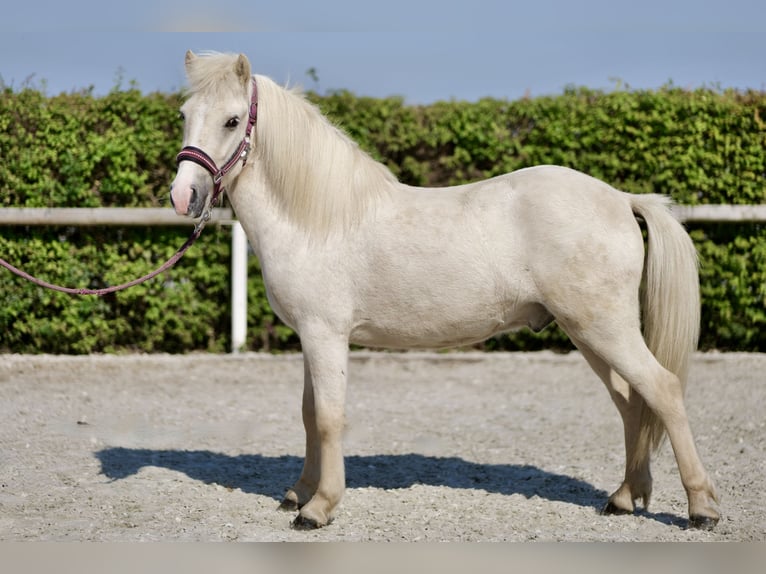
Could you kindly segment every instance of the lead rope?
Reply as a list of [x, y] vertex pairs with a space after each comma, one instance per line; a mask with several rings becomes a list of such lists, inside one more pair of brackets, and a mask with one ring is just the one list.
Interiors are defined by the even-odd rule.
[[100, 289], [74, 288], [59, 286], [35, 277], [21, 270], [4, 260], [0, 257], [0, 266], [4, 267], [13, 273], [39, 286], [60, 292], [75, 295], [91, 295], [102, 296], [129, 288], [142, 283], [169, 269], [177, 263], [185, 253], [199, 237], [206, 224], [212, 218], [212, 210], [218, 196], [214, 195], [208, 207], [203, 213], [199, 221], [196, 225], [191, 235], [181, 247], [162, 266], [143, 276], [125, 283]]

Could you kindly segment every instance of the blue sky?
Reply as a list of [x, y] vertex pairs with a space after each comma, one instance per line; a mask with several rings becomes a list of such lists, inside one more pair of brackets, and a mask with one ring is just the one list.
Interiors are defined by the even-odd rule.
[[[144, 92], [177, 90], [184, 86], [183, 57], [186, 49], [245, 52], [256, 70], [282, 83], [298, 84], [319, 91], [343, 89], [370, 96], [400, 95], [413, 104], [452, 99], [473, 100], [486, 96], [509, 99], [559, 93], [569, 85], [608, 89], [620, 81], [634, 88], [656, 88], [670, 81], [685, 88], [705, 85], [766, 90], [766, 1], [762, 0], [486, 0], [392, 0], [369, 2], [362, 0], [226, 0], [113, 3], [102, 0], [32, 1], [7, 3], [0, 19], [0, 78], [8, 86], [44, 85], [48, 94], [93, 87], [101, 95], [121, 81], [123, 86], [134, 80]], [[310, 67], [317, 70], [318, 85], [305, 73]]]

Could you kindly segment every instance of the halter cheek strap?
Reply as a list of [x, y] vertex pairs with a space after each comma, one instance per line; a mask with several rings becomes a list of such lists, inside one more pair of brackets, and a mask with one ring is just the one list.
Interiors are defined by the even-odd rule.
[[216, 201], [222, 190], [221, 182], [224, 176], [241, 160], [245, 165], [251, 146], [251, 134], [257, 120], [258, 93], [255, 78], [252, 78], [252, 92], [246, 133], [237, 148], [227, 162], [219, 169], [213, 159], [203, 150], [194, 146], [185, 146], [176, 157], [176, 163], [179, 164], [183, 161], [191, 161], [201, 166], [211, 174], [214, 184], [214, 190], [211, 205]]

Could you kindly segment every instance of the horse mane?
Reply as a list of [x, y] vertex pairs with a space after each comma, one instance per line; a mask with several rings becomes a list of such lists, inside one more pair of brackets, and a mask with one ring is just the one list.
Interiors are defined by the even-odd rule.
[[376, 200], [387, 195], [398, 181], [388, 168], [373, 159], [344, 133], [334, 125], [298, 90], [282, 88], [267, 77], [258, 75], [256, 81], [258, 92], [258, 119], [256, 125], [255, 149], [261, 165], [281, 207], [292, 221], [313, 233], [325, 236], [335, 230], [346, 230], [361, 222], [364, 216], [374, 207]]

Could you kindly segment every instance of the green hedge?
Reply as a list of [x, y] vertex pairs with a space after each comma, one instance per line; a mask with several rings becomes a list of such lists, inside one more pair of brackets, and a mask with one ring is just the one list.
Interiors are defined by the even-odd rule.
[[[665, 192], [681, 203], [764, 203], [766, 188], [766, 93], [701, 89], [690, 91], [670, 86], [657, 91], [596, 91], [572, 88], [561, 95], [514, 101], [442, 102], [427, 106], [407, 106], [401, 98], [371, 99], [343, 91], [311, 98], [369, 152], [387, 164], [403, 182], [440, 187], [484, 178], [530, 165], [552, 163], [583, 170], [630, 193]], [[181, 137], [177, 114], [181, 94], [141, 94], [138, 90], [116, 91], [99, 98], [87, 92], [49, 97], [34, 89], [0, 91], [0, 194], [3, 206], [97, 207], [102, 206], [168, 206], [168, 190]], [[151, 282], [104, 298], [74, 297], [39, 289], [2, 270], [0, 282], [6, 303], [0, 308], [0, 347], [1, 351], [74, 353], [140, 351], [152, 352], [223, 351], [229, 347], [229, 230], [210, 226], [175, 269]], [[7, 227], [0, 230], [0, 256], [51, 281], [74, 286], [97, 287], [126, 280], [156, 267], [185, 240], [187, 230], [161, 229]], [[730, 225], [689, 225], [700, 252], [703, 303], [702, 348], [766, 351], [766, 227], [762, 224]], [[251, 257], [248, 299], [248, 348], [282, 350], [297, 348], [297, 339], [269, 310], [256, 259]], [[570, 348], [562, 332], [550, 328], [539, 335], [523, 332], [490, 340], [482, 349]]]

